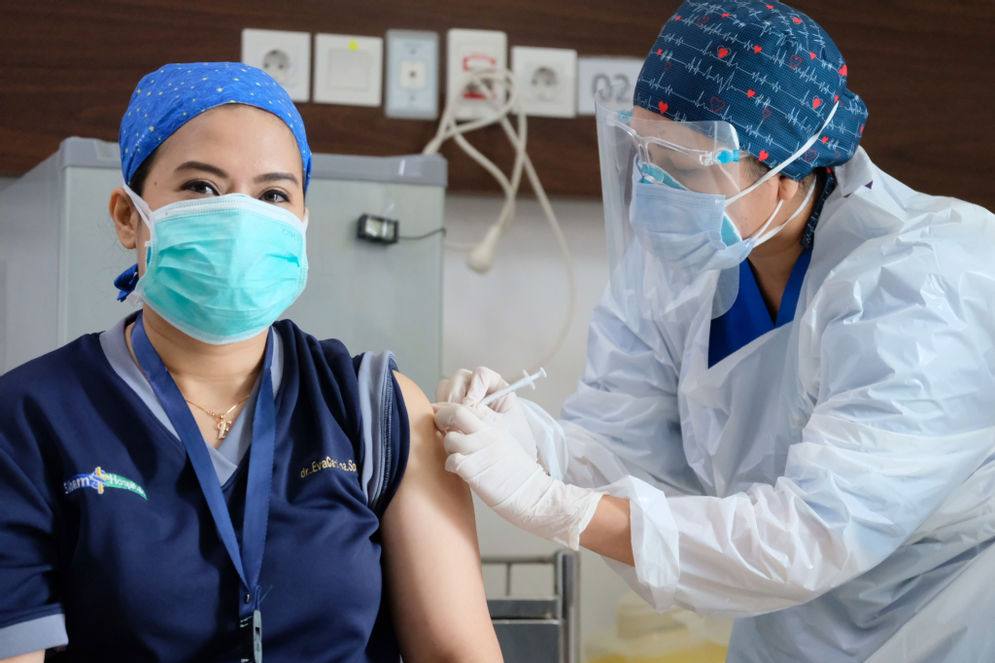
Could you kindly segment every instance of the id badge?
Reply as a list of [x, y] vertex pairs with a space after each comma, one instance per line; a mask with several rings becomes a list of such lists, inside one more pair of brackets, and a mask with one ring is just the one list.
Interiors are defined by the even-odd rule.
[[262, 634], [261, 611], [257, 609], [250, 614], [240, 620], [239, 626], [241, 641], [241, 663], [262, 663]]

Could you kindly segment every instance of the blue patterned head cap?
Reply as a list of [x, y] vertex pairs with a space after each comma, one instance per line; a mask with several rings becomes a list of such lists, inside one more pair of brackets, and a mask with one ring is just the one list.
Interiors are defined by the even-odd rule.
[[294, 135], [302, 156], [305, 192], [309, 184], [312, 158], [301, 116], [286, 91], [264, 71], [246, 64], [226, 62], [168, 64], [142, 78], [133, 93], [120, 127], [119, 141], [124, 179], [129, 183], [140, 166], [159, 145], [188, 121], [200, 113], [220, 105], [231, 103], [245, 104], [269, 111], [285, 122]]
[[[813, 19], [776, 0], [687, 0], [665, 24], [644, 63], [634, 90], [634, 104], [676, 121], [727, 121], [737, 129], [741, 148], [771, 168], [782, 163], [819, 132], [811, 147], [781, 172], [792, 179], [800, 180], [819, 167], [829, 167], [847, 162], [856, 152], [868, 114], [862, 99], [847, 88], [847, 65], [829, 35]], [[836, 103], [838, 107], [829, 124], [820, 131]]]

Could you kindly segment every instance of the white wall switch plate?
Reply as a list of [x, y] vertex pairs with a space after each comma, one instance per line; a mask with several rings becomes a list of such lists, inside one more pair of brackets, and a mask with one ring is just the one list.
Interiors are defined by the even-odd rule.
[[288, 93], [292, 100], [305, 102], [309, 101], [310, 85], [311, 43], [310, 33], [246, 28], [242, 30], [241, 43], [241, 61], [264, 70], [274, 78]]
[[631, 103], [633, 90], [644, 61], [642, 58], [619, 57], [583, 57], [578, 60], [578, 80], [577, 112], [581, 115], [591, 115], [595, 114], [594, 95], [599, 89], [619, 83], [626, 83], [619, 100]]
[[313, 101], [321, 103], [380, 107], [382, 96], [383, 39], [376, 37], [320, 33], [315, 35], [315, 57]]
[[450, 99], [455, 95], [462, 95], [462, 103], [454, 118], [461, 120], [478, 118], [487, 113], [491, 106], [484, 92], [464, 86], [465, 72], [472, 70], [489, 69], [507, 69], [507, 34], [501, 31], [450, 29], [447, 33], [447, 81], [446, 98]]
[[545, 48], [514, 46], [511, 53], [512, 69], [515, 74], [517, 92], [527, 115], [552, 117], [574, 117], [576, 113], [577, 51], [570, 49]]
[[386, 32], [386, 46], [385, 115], [392, 118], [437, 119], [439, 94], [438, 85], [439, 74], [438, 33], [430, 31], [392, 30]]

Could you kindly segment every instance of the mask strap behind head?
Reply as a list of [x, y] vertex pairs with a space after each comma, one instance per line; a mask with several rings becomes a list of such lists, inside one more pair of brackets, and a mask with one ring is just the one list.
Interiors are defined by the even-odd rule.
[[767, 172], [758, 180], [755, 183], [726, 200], [725, 205], [727, 206], [742, 197], [747, 195], [758, 187], [763, 183], [776, 175], [802, 155], [813, 145], [832, 120], [840, 104], [836, 101], [827, 118], [819, 130], [808, 139], [798, 150], [783, 161], [778, 165]]

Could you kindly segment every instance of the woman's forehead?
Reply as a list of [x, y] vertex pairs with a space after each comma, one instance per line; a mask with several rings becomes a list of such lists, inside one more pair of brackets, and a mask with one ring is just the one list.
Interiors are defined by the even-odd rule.
[[188, 161], [207, 163], [223, 162], [246, 167], [256, 166], [271, 169], [276, 167], [301, 175], [303, 167], [300, 151], [293, 133], [281, 119], [265, 110], [240, 104], [227, 104], [204, 111], [178, 129], [159, 147], [160, 157], [157, 162], [176, 164]]

